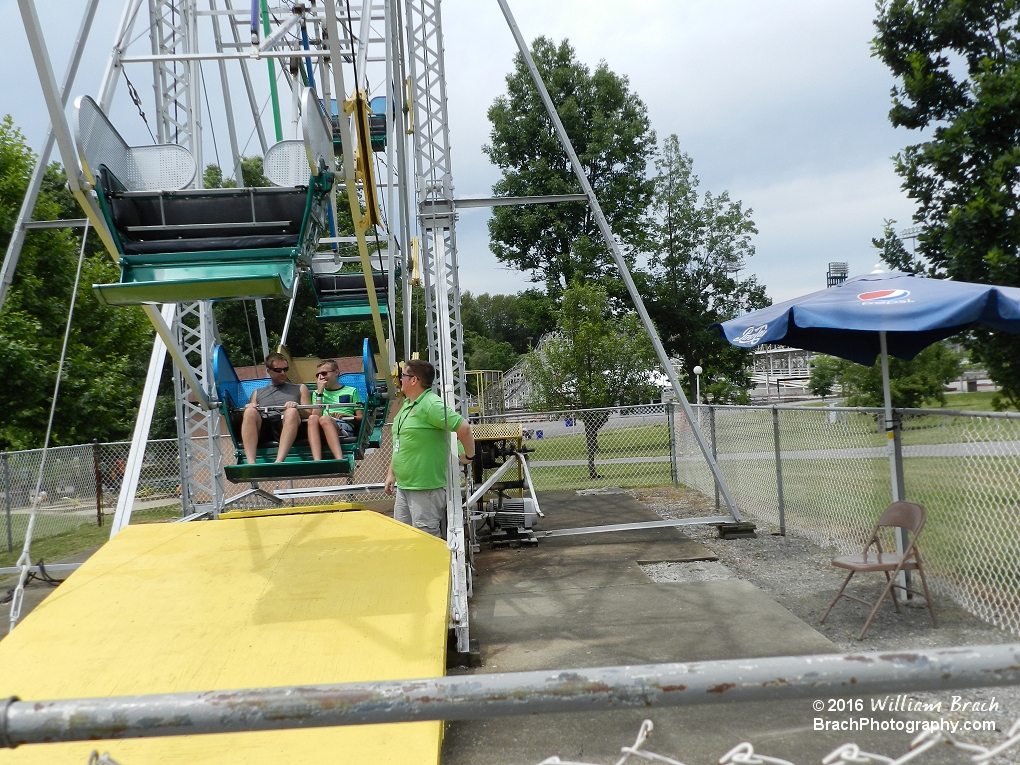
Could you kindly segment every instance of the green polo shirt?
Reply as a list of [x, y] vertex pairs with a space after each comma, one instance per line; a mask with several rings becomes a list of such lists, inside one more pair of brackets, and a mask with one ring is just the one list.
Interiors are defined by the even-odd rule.
[[[358, 391], [350, 386], [343, 386], [335, 390], [323, 389], [323, 404], [339, 404], [343, 397], [347, 397], [346, 404], [356, 405], [361, 403]], [[325, 406], [322, 414], [329, 415], [354, 416], [360, 407], [350, 406]], [[311, 392], [313, 403], [319, 403], [316, 397], [318, 393], [314, 388]]]
[[447, 481], [448, 432], [453, 432], [462, 424], [463, 418], [444, 404], [441, 398], [431, 391], [424, 391], [415, 401], [405, 400], [393, 422], [392, 430], [394, 446], [392, 461], [392, 467], [397, 487], [406, 490], [429, 490], [446, 487]]

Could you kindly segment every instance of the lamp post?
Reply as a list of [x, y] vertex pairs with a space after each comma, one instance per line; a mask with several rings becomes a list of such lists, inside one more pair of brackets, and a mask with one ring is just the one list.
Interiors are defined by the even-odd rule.
[[692, 370], [695, 376], [696, 382], [696, 404], [701, 405], [700, 392], [700, 377], [703, 372], [703, 368], [699, 365], [696, 365]]

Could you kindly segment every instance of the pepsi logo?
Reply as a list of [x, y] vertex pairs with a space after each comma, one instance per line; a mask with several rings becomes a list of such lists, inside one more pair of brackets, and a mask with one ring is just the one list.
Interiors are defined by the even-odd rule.
[[741, 335], [733, 339], [732, 343], [740, 345], [752, 346], [758, 344], [766, 333], [768, 328], [768, 324], [764, 324], [757, 327], [751, 326], [746, 328]]
[[864, 302], [876, 303], [899, 302], [910, 295], [910, 291], [902, 289], [887, 289], [858, 294], [858, 299]]

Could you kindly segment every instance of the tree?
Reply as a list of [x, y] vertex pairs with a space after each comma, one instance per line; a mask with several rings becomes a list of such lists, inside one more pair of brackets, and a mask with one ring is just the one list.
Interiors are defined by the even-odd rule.
[[[264, 165], [263, 158], [259, 156], [242, 157], [241, 164], [242, 179], [246, 188], [259, 187], [268, 187], [272, 185], [264, 173]], [[218, 165], [209, 164], [203, 174], [203, 184], [205, 188], [236, 188], [237, 183], [233, 175], [225, 178], [222, 168]]]
[[924, 263], [912, 254], [908, 252], [902, 240], [894, 228], [895, 220], [885, 219], [883, 229], [883, 234], [881, 238], [872, 238], [872, 245], [880, 251], [881, 260], [887, 264], [894, 270], [909, 273], [924, 273], [925, 269]]
[[810, 375], [808, 388], [812, 394], [823, 399], [832, 394], [839, 380], [843, 369], [848, 362], [831, 356], [820, 355], [814, 357], [811, 363]]
[[688, 370], [698, 363], [704, 366], [703, 388], [724, 400], [719, 403], [733, 402], [752, 385], [747, 371], [752, 351], [731, 345], [708, 326], [771, 304], [763, 287], [753, 275], [741, 281], [737, 276], [754, 252], [752, 236], [757, 233], [750, 209], [744, 209], [741, 202], [731, 200], [727, 192], [698, 194], [699, 179], [693, 173], [693, 160], [680, 150], [677, 135], [669, 135], [657, 160], [654, 193], [647, 229], [649, 271], [639, 279], [646, 304], [670, 357], [682, 359], [682, 383], [689, 385]]
[[636, 315], [632, 313], [614, 318], [605, 287], [592, 283], [573, 283], [564, 293], [558, 316], [557, 333], [547, 338], [541, 349], [528, 354], [523, 374], [532, 386], [532, 406], [538, 411], [579, 410], [584, 425], [589, 474], [592, 479], [599, 478], [594, 461], [599, 450], [598, 432], [608, 419], [608, 411], [599, 408], [638, 403], [654, 396], [652, 373], [658, 364], [653, 348]]
[[[630, 90], [627, 78], [612, 73], [602, 61], [593, 72], [578, 60], [566, 39], [558, 45], [541, 36], [532, 44], [532, 54], [559, 116], [615, 234], [629, 254], [641, 244], [642, 218], [650, 197], [652, 183], [645, 177], [646, 163], [656, 141], [643, 102]], [[548, 295], [556, 299], [571, 282], [599, 278], [611, 271], [612, 259], [586, 202], [495, 207], [489, 223], [490, 247], [500, 261], [532, 273], [532, 280], [545, 283]], [[492, 129], [485, 151], [504, 176], [492, 189], [498, 197], [580, 193], [579, 185], [521, 55], [516, 55], [514, 70], [506, 78], [507, 94], [496, 99], [488, 113]]]
[[464, 340], [467, 369], [478, 370], [494, 370], [505, 371], [513, 367], [519, 361], [519, 355], [510, 344], [504, 341], [497, 341], [466, 330]]
[[[917, 240], [919, 263], [930, 276], [1020, 287], [1020, 34], [1020, 4], [1015, 0], [989, 0], [979, 3], [942, 0], [884, 0], [879, 4], [873, 50], [897, 78], [890, 118], [894, 126], [927, 131], [928, 140], [906, 147], [895, 159], [906, 193], [919, 204], [913, 220], [922, 227]], [[1014, 405], [1020, 404], [1020, 338], [987, 328], [973, 331], [965, 342], [974, 360], [984, 364], [992, 378], [1002, 387], [1002, 395]]]
[[507, 295], [482, 293], [476, 296], [467, 291], [461, 294], [461, 314], [466, 333], [472, 333], [497, 343], [506, 343], [518, 354], [527, 353], [541, 337], [555, 327], [556, 302], [536, 289], [530, 289], [516, 294]]
[[[4, 417], [0, 419], [0, 449], [35, 449], [43, 444], [81, 242], [81, 231], [69, 229], [30, 230], [21, 252], [19, 263], [0, 317], [0, 372], [5, 380]], [[118, 280], [118, 268], [91, 233], [86, 248], [51, 442], [61, 445], [125, 438], [131, 433], [151, 348], [152, 329], [138, 308], [114, 308], [101, 305], [88, 288], [93, 283], [106, 283]], [[0, 120], [0, 249], [7, 246], [36, 160], [9, 115]], [[80, 218], [81, 210], [64, 188], [65, 178], [57, 165], [49, 166], [35, 210], [35, 219]]]
[[[898, 408], [915, 408], [929, 402], [937, 402], [944, 407], [945, 401], [944, 385], [959, 376], [961, 367], [961, 356], [948, 342], [940, 342], [926, 348], [911, 361], [904, 361], [893, 357], [889, 358], [890, 389], [892, 405]], [[881, 407], [885, 405], [880, 362], [867, 366], [834, 359], [835, 378], [845, 395], [847, 406]]]

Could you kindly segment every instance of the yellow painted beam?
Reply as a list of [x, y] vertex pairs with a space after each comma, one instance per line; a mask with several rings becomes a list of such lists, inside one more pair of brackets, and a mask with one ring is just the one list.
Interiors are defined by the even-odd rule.
[[[144, 694], [441, 676], [445, 669], [450, 556], [443, 542], [374, 512], [356, 511], [246, 518], [228, 521], [129, 526], [100, 550], [0, 642], [0, 697], [16, 695], [25, 700]], [[160, 763], [164, 765], [277, 765], [282, 762], [438, 763], [443, 724], [421, 723], [27, 746], [0, 752], [0, 765], [82, 765], [96, 748], [122, 764]]]

